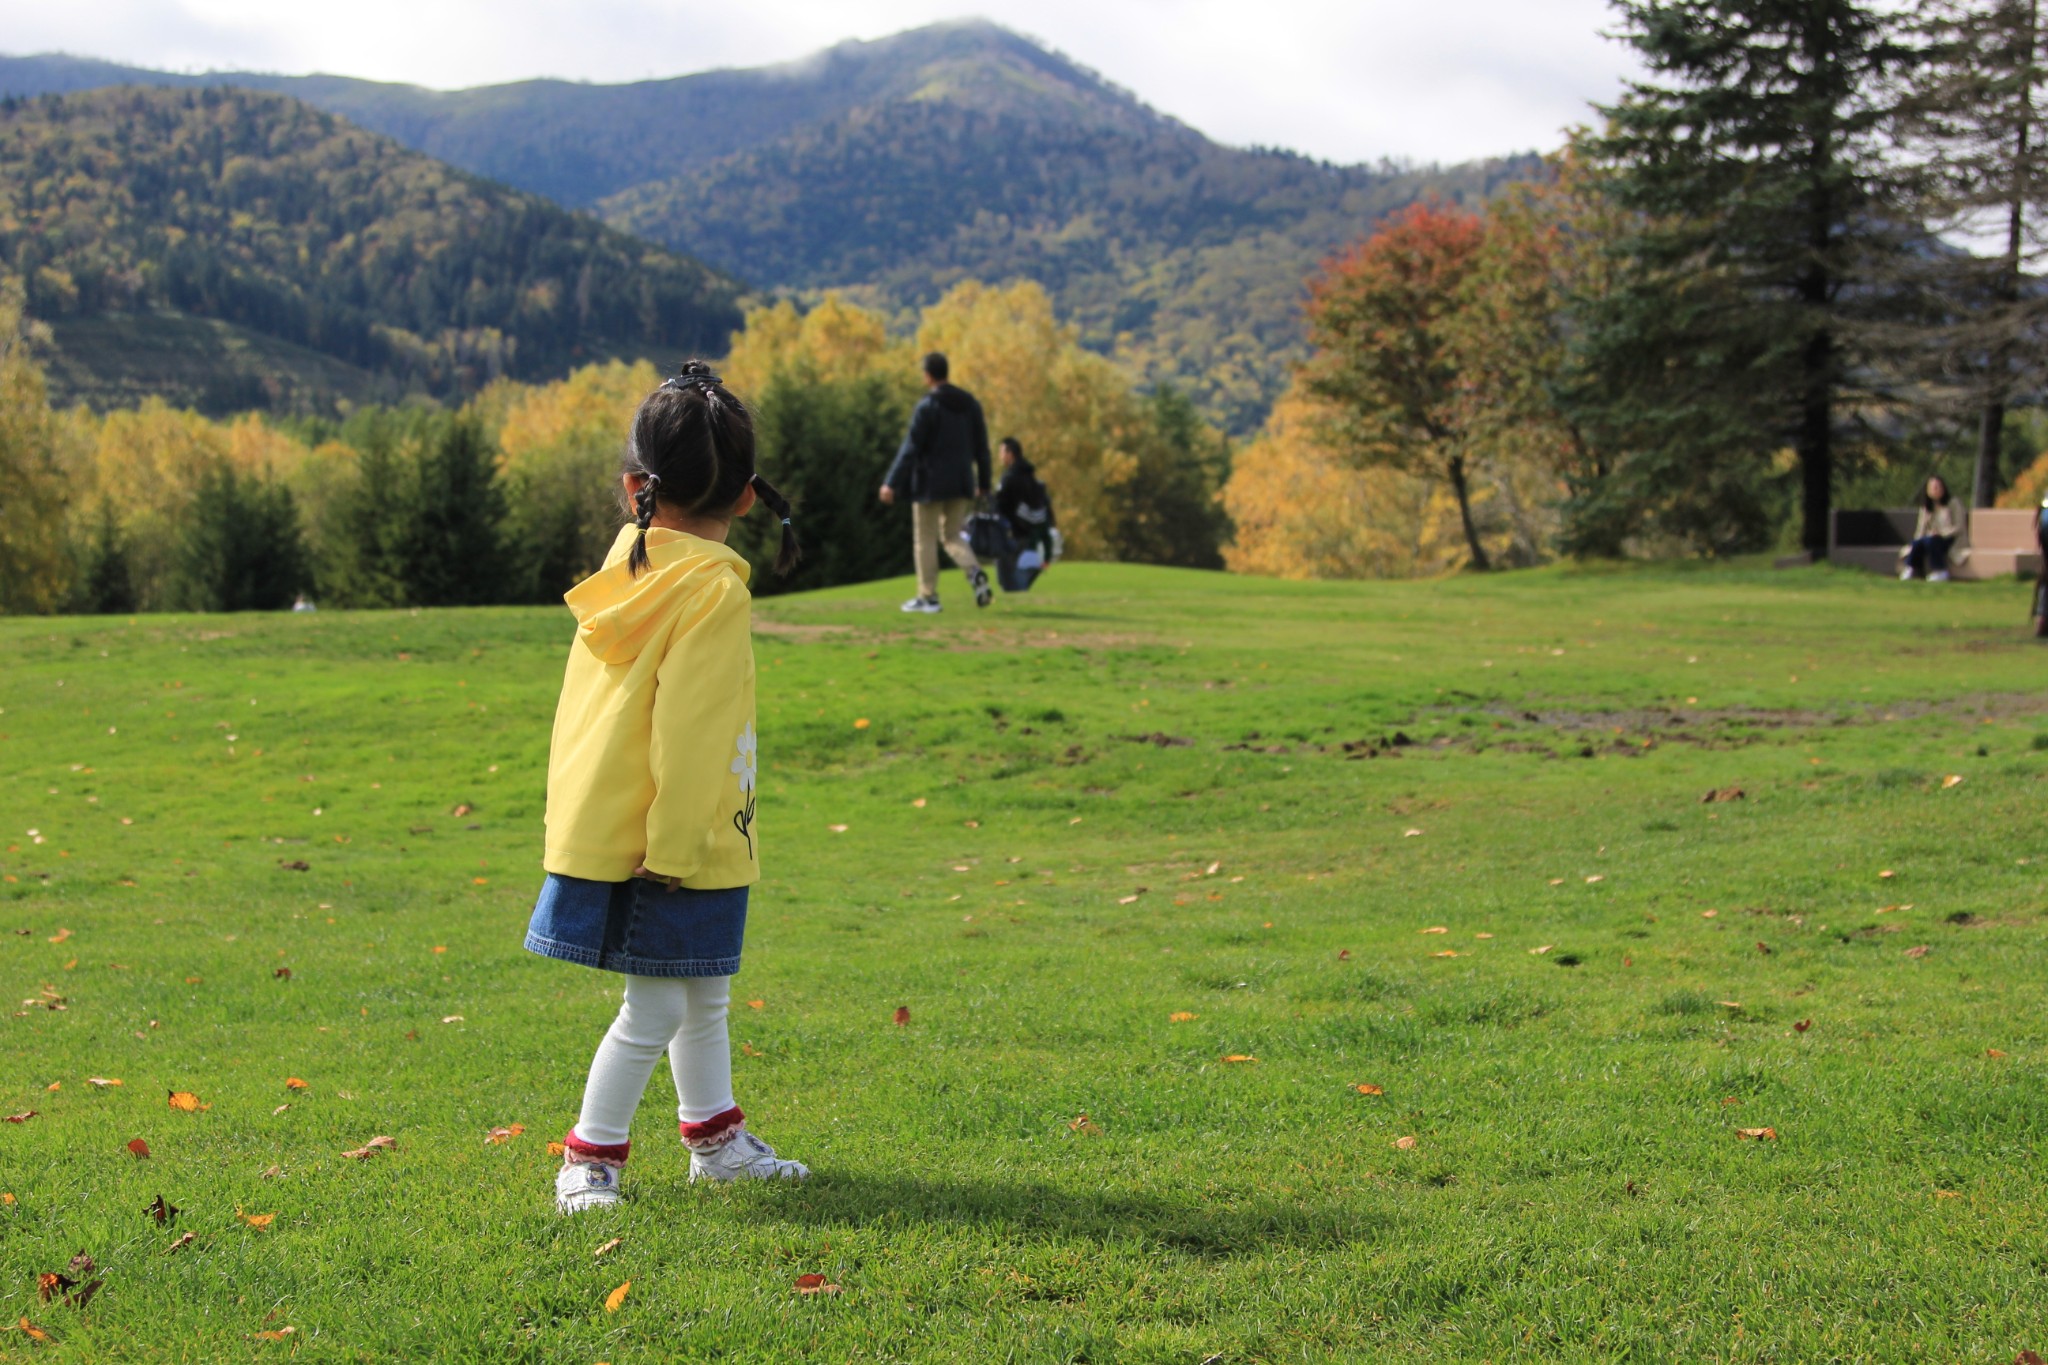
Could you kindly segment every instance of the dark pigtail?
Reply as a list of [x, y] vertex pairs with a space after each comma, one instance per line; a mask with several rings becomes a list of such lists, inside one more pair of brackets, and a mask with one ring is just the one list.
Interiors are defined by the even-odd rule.
[[791, 504], [763, 475], [755, 474], [751, 480], [751, 485], [758, 497], [781, 521], [780, 547], [773, 567], [778, 575], [787, 576], [800, 563], [802, 556], [801, 548], [793, 528]]
[[635, 578], [648, 567], [649, 561], [646, 549], [646, 538], [658, 504], [659, 476], [649, 473], [634, 498], [635, 518], [638, 534], [628, 560], [629, 573]]

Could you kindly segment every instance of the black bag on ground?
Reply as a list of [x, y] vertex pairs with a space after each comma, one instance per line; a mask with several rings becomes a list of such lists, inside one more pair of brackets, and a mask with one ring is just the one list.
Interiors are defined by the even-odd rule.
[[964, 537], [976, 559], [987, 565], [1012, 557], [1018, 552], [1011, 531], [1004, 519], [996, 513], [984, 509], [974, 513], [965, 520]]

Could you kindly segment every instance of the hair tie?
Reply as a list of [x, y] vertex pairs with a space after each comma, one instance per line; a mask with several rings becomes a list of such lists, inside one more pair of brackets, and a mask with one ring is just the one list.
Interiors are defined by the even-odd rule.
[[787, 517], [780, 518], [782, 526], [791, 526], [792, 524], [791, 518]]

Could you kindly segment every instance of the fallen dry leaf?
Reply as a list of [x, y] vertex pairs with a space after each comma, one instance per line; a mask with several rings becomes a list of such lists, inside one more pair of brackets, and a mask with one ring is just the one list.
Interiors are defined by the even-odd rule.
[[2008, 1055], [2005, 1051], [1994, 1048], [1987, 1048], [1986, 1052], [1986, 1056], [1990, 1058], [2002, 1058]]
[[892, 1021], [898, 1026], [907, 1026], [910, 1022], [911, 1016], [908, 1006], [898, 1006], [894, 1012]]
[[566, 1143], [561, 1141], [551, 1141], [546, 1144], [546, 1151], [549, 1156], [562, 1156], [566, 1154]]
[[1896, 874], [1892, 869], [1881, 870], [1877, 875], [1881, 879], [1890, 879], [1894, 878]]
[[1741, 1002], [1730, 1000], [1723, 1000], [1715, 1002], [1724, 1007], [1738, 1010], [1742, 1008]]
[[178, 1207], [168, 1203], [159, 1193], [146, 1210], [160, 1227], [174, 1221], [180, 1211]]
[[1367, 1083], [1358, 1083], [1354, 1088], [1361, 1094], [1372, 1096], [1384, 1095], [1383, 1088], [1375, 1084]]
[[1447, 934], [1449, 931], [1446, 926], [1432, 926], [1420, 930], [1419, 933], [1427, 935], [1436, 934]]
[[486, 1143], [494, 1145], [502, 1144], [519, 1135], [523, 1134], [525, 1130], [522, 1124], [513, 1124], [505, 1127], [494, 1127], [490, 1129], [485, 1138]]
[[841, 1292], [839, 1284], [828, 1282], [824, 1274], [808, 1273], [797, 1277], [792, 1288], [799, 1294], [809, 1296], [816, 1295], [835, 1295]]
[[913, 799], [911, 803], [913, 807], [921, 809], [925, 807], [927, 803], [926, 798], [921, 797]]
[[1963, 1197], [1962, 1192], [1944, 1189], [1938, 1189], [1933, 1192], [1937, 1199], [1958, 1199]]
[[16, 1196], [10, 1192], [0, 1192], [0, 1206], [14, 1206], [17, 1202]]
[[449, 813], [451, 817], [459, 818], [471, 814], [474, 808], [469, 802], [461, 802], [452, 807]]
[[1952, 774], [1944, 777], [1941, 785], [1943, 789], [1950, 789], [1963, 783], [1964, 779], [1962, 775]]
[[1904, 956], [1915, 959], [1922, 958], [1931, 953], [1931, 945], [1922, 944], [1910, 947], [1904, 950]]
[[146, 1159], [150, 1157], [151, 1151], [149, 1144], [143, 1139], [138, 1137], [126, 1143], [126, 1148], [136, 1159]]
[[309, 1084], [301, 1078], [289, 1077], [284, 1082], [285, 1087], [292, 1091], [302, 1091], [309, 1088]]
[[1102, 1129], [1083, 1111], [1068, 1123], [1070, 1130], [1089, 1136], [1101, 1136]]
[[1593, 874], [1585, 877], [1584, 879], [1587, 884], [1593, 884], [1605, 881], [1604, 874]]
[[867, 718], [864, 717], [856, 719], [853, 723], [854, 728], [858, 730], [863, 730], [870, 727], [871, 721]]
[[1240, 1054], [1232, 1054], [1221, 1057], [1221, 1061], [1227, 1064], [1256, 1063], [1258, 1059], [1254, 1055]]
[[1729, 787], [1725, 788], [1710, 790], [1700, 798], [1701, 803], [1708, 804], [1746, 799], [1746, 793], [1739, 787]]
[[276, 1214], [247, 1214], [237, 1205], [235, 1215], [238, 1220], [253, 1228], [260, 1229], [267, 1229], [275, 1219]]
[[73, 932], [68, 928], [60, 928], [54, 936], [49, 937], [46, 941], [53, 944], [65, 942], [73, 936]]
[[182, 1234], [166, 1247], [166, 1254], [178, 1251], [191, 1244], [196, 1238], [196, 1233], [188, 1231]]
[[604, 1301], [604, 1310], [608, 1313], [617, 1312], [627, 1298], [632, 1282], [628, 1280], [622, 1283], [609, 1293]]
[[1139, 894], [1133, 894], [1118, 898], [1116, 903], [1120, 905], [1128, 905], [1136, 902], [1139, 898]]
[[613, 1250], [622, 1245], [623, 1238], [615, 1237], [596, 1247], [593, 1253], [594, 1259], [600, 1259]]
[[751, 1009], [761, 1010], [765, 1008], [765, 1001], [760, 999], [753, 999], [746, 1002]]
[[1337, 956], [1339, 961], [1348, 961], [1351, 955], [1348, 949], [1341, 949]]
[[830, 832], [837, 833], [844, 833], [848, 831], [849, 825], [843, 824], [832, 824], [827, 827]]
[[176, 1110], [189, 1113], [210, 1109], [210, 1104], [202, 1104], [194, 1092], [169, 1091], [167, 1100], [168, 1106]]
[[1533, 955], [1540, 955], [1549, 953], [1555, 945], [1547, 944], [1530, 949], [1529, 953]]
[[1710, 908], [1700, 912], [1700, 918], [1711, 919], [1717, 917], [1718, 909]]
[[1755, 947], [1758, 952], [1764, 955], [1771, 955], [1773, 950], [1763, 941], [1757, 941]]
[[1461, 955], [1455, 950], [1446, 949], [1433, 953], [1432, 956], [1436, 958], [1453, 958]]
[[1198, 1017], [1195, 1013], [1187, 1011], [1177, 1011], [1169, 1014], [1169, 1021], [1177, 1023], [1194, 1021]]
[[451, 1024], [463, 1022], [466, 1017], [460, 1014], [453, 1014], [442, 1017], [441, 1022], [444, 1024]]
[[259, 1174], [259, 1178], [266, 1179], [273, 1179], [282, 1177], [284, 1173], [283, 1168], [277, 1165], [271, 1165]]
[[295, 1332], [295, 1328], [288, 1325], [279, 1329], [269, 1329], [261, 1330], [251, 1334], [251, 1340], [271, 1341], [288, 1340]]
[[119, 1087], [124, 1083], [118, 1078], [88, 1077], [86, 1083], [96, 1088]]
[[30, 1110], [4, 1116], [4, 1121], [9, 1123], [22, 1124], [38, 1116], [39, 1111]]
[[1415, 1136], [1409, 1135], [1396, 1138], [1392, 1144], [1397, 1150], [1411, 1150], [1417, 1146], [1418, 1140]]
[[31, 1323], [27, 1316], [21, 1316], [16, 1325], [15, 1330], [21, 1331], [34, 1341], [47, 1342], [52, 1339], [47, 1332]]
[[1496, 936], [1489, 932], [1478, 932], [1473, 936], [1477, 940], [1490, 940]]
[[1774, 1128], [1768, 1127], [1760, 1128], [1743, 1128], [1735, 1130], [1738, 1139], [1748, 1139], [1760, 1141], [1770, 1141], [1778, 1139]]
[[1423, 831], [1417, 828], [1411, 828], [1404, 831], [1403, 837], [1418, 837], [1422, 835]]
[[1796, 1021], [1793, 1025], [1795, 1032], [1802, 1033], [1806, 1031], [1810, 1028], [1812, 1023], [1811, 1018], [1806, 1020]]
[[289, 1102], [285, 1102], [275, 1106], [272, 1112], [273, 1117], [278, 1116], [287, 1111], [291, 1106]]

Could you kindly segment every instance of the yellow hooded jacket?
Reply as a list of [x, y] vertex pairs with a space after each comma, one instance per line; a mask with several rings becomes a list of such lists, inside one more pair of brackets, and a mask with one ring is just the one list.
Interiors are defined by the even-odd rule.
[[752, 826], [755, 806], [755, 670], [750, 631], [750, 565], [726, 545], [660, 527], [647, 532], [648, 569], [635, 579], [625, 563], [638, 528], [623, 528], [601, 569], [564, 596], [578, 623], [553, 730], [548, 779], [544, 868], [551, 873], [605, 882], [627, 881], [638, 866], [696, 889], [752, 885], [758, 878], [758, 838]]

